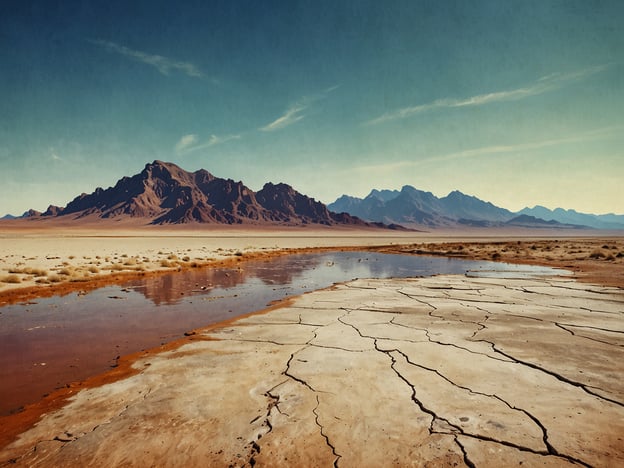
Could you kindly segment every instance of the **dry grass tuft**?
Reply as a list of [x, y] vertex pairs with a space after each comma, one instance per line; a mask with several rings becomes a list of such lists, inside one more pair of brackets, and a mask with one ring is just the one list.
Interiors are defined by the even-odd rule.
[[20, 277], [15, 274], [11, 274], [1, 277], [0, 278], [0, 282], [5, 283], [14, 284], [21, 283], [21, 281]]
[[26, 268], [13, 268], [9, 270], [9, 273], [22, 274], [32, 275], [36, 277], [47, 276], [48, 272], [46, 270], [42, 269], [28, 267]]
[[600, 259], [605, 258], [605, 254], [602, 251], [598, 250], [594, 250], [589, 256], [590, 259]]

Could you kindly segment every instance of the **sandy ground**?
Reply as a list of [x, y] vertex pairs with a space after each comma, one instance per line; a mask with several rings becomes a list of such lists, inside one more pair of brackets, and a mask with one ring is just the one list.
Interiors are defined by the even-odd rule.
[[[77, 282], [58, 270], [72, 267], [77, 279], [94, 260], [101, 272], [134, 257], [144, 271], [110, 269], [117, 274], [149, 274], [160, 269], [192, 268], [189, 262], [244, 261], [246, 256], [276, 254], [281, 248], [350, 247], [358, 245], [407, 254], [439, 254], [569, 267], [574, 276], [551, 278], [470, 278], [454, 276], [398, 280], [359, 280], [306, 295], [268, 311], [212, 327], [162, 349], [126, 357], [115, 371], [51, 395], [46, 401], [0, 422], [0, 462], [25, 466], [176, 466], [180, 465], [243, 466], [618, 466], [624, 465], [624, 389], [622, 382], [624, 337], [623, 238], [542, 238], [536, 235], [500, 238], [439, 236], [417, 233], [379, 235], [304, 231], [301, 235], [270, 233], [202, 235], [107, 236], [3, 233], [0, 254], [7, 275], [19, 275], [20, 283], [5, 283], [0, 300], [10, 300], [12, 291], [26, 291], [33, 281], [56, 275], [69, 277], [50, 284], [36, 283], [38, 292]], [[9, 270], [47, 268], [46, 276]]]
[[579, 232], [573, 231], [548, 232], [544, 231], [502, 230], [441, 231], [433, 233], [372, 230], [292, 228], [288, 230], [271, 230], [256, 228], [196, 230], [190, 229], [114, 229], [107, 227], [99, 230], [88, 228], [25, 229], [22, 224], [5, 226], [0, 224], [0, 305], [46, 295], [86, 289], [108, 283], [159, 272], [221, 264], [225, 261], [236, 262], [253, 257], [273, 255], [292, 249], [349, 248], [385, 246], [386, 251], [461, 256], [468, 258], [561, 266], [584, 271], [604, 272], [590, 281], [615, 285], [624, 283], [624, 237], [606, 237], [598, 231]]

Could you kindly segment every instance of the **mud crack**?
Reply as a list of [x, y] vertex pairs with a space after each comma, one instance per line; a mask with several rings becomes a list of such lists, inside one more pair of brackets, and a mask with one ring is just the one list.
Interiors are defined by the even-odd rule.
[[501, 350], [491, 341], [480, 339], [479, 341], [489, 343], [492, 347], [494, 351], [520, 365], [523, 365], [547, 374], [555, 378], [560, 381], [578, 388], [584, 391], [588, 394], [601, 400], [610, 402], [616, 405], [624, 407], [624, 403], [604, 396], [596, 392], [590, 390], [592, 387], [577, 381], [571, 379], [553, 371], [531, 362], [519, 359]]
[[320, 400], [318, 395], [316, 395], [317, 406], [312, 410], [315, 416], [315, 424], [319, 427], [321, 436], [325, 439], [327, 446], [331, 449], [332, 453], [335, 457], [333, 464], [334, 467], [337, 468], [339, 460], [342, 456], [336, 452], [336, 447], [332, 443], [329, 438], [329, 437], [325, 432], [324, 428], [319, 420], [319, 416], [318, 409], [320, 405]]

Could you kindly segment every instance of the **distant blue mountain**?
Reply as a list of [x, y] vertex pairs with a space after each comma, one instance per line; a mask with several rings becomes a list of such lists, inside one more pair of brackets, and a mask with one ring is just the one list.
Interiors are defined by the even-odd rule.
[[552, 210], [538, 205], [532, 208], [525, 208], [517, 213], [524, 214], [537, 217], [548, 221], [552, 220], [566, 224], [583, 225], [598, 229], [624, 229], [624, 215], [606, 214], [600, 215], [580, 213], [572, 209], [566, 210], [559, 208]]
[[18, 218], [17, 217], [10, 214], [6, 214], [1, 218], [0, 219], [5, 220], [9, 220]]
[[560, 208], [550, 210], [542, 206], [524, 209], [516, 213], [456, 190], [444, 197], [439, 198], [429, 192], [422, 191], [406, 184], [401, 190], [373, 190], [363, 199], [344, 195], [327, 206], [331, 210], [337, 212], [345, 212], [369, 221], [434, 227], [457, 226], [489, 227], [496, 226], [545, 227], [564, 229], [584, 228], [607, 229], [624, 229], [624, 215], [607, 214], [603, 215], [586, 214]]
[[504, 223], [507, 226], [533, 228], [546, 228], [569, 229], [580, 229], [587, 228], [587, 226], [578, 225], [562, 223], [554, 220], [546, 220], [525, 214], [522, 214]]
[[474, 197], [455, 191], [442, 198], [438, 198], [430, 192], [422, 191], [406, 184], [400, 191], [392, 190], [372, 190], [370, 194], [363, 199], [344, 195], [328, 206], [330, 210], [337, 212], [345, 212], [371, 221], [404, 224], [414, 224], [428, 226], [451, 226], [459, 223], [466, 224], [490, 225], [507, 221], [514, 217], [514, 213]]

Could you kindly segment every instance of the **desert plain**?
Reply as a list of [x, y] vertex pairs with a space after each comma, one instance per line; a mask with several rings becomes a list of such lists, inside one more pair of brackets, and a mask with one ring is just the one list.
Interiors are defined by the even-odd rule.
[[235, 265], [244, 268], [245, 261], [304, 251], [339, 250], [370, 250], [407, 255], [444, 256], [556, 267], [558, 274], [447, 275], [396, 279], [360, 278], [289, 299], [255, 313], [197, 330], [163, 346], [122, 357], [117, 368], [53, 392], [44, 399], [0, 420], [0, 464], [26, 466], [493, 466], [624, 466], [624, 237], [617, 233], [531, 231], [399, 232], [340, 229], [237, 230], [95, 229], [25, 229], [9, 225], [0, 232], [0, 306], [51, 295], [75, 293], [141, 276], [188, 269]]

